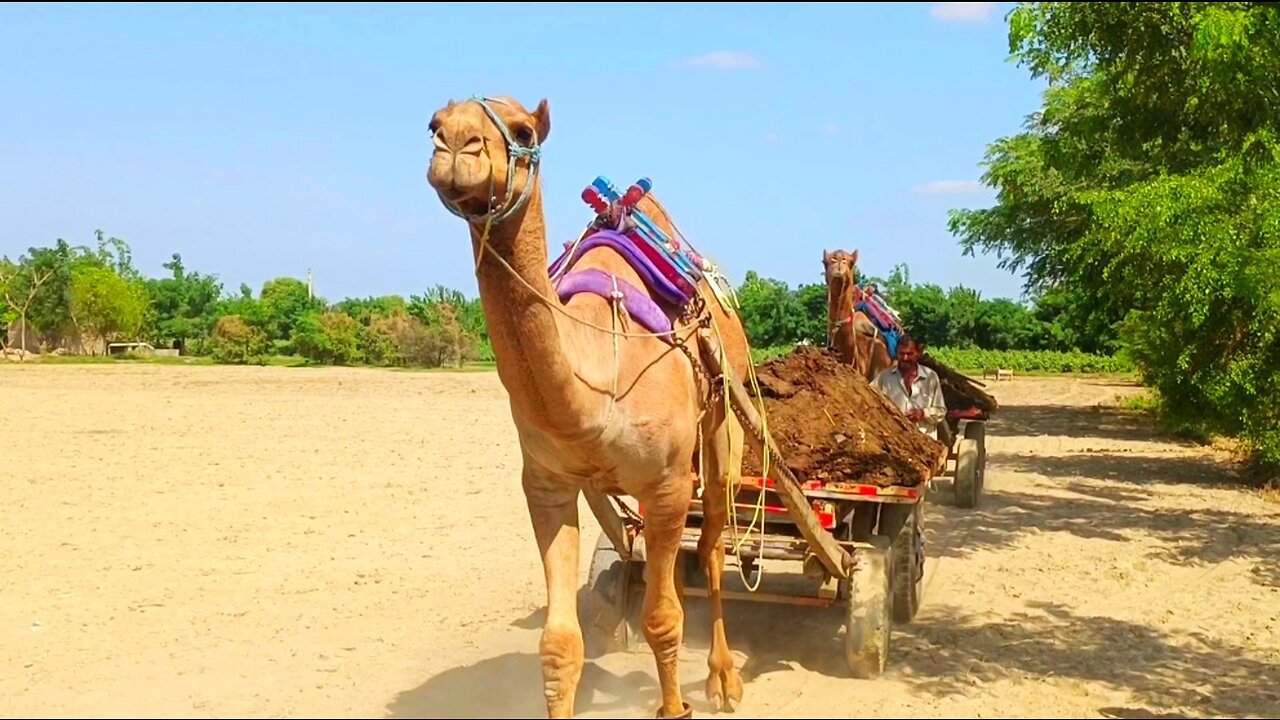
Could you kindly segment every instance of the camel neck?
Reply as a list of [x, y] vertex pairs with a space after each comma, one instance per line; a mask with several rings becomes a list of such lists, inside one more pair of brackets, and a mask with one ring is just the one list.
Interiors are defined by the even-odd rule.
[[829, 332], [835, 331], [839, 323], [849, 324], [852, 318], [854, 308], [852, 287], [850, 283], [841, 280], [833, 282], [828, 285], [828, 320]]
[[[568, 437], [584, 434], [594, 413], [575, 372], [572, 348], [566, 348], [556, 311], [549, 304], [560, 305], [547, 273], [546, 231], [539, 186], [534, 187], [524, 208], [491, 229], [487, 242], [492, 251], [482, 249], [483, 226], [471, 225], [472, 249], [480, 258], [476, 276], [500, 379], [511, 399], [514, 412], [542, 431]], [[506, 262], [510, 270], [493, 256], [494, 252]]]

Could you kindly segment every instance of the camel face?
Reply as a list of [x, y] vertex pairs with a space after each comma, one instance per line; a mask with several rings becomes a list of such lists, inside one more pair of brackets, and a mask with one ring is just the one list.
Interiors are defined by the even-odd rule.
[[852, 283], [855, 277], [855, 271], [858, 255], [858, 251], [849, 252], [842, 250], [824, 251], [823, 257], [826, 281], [828, 285], [846, 282]]
[[442, 201], [469, 215], [482, 215], [501, 204], [503, 198], [519, 196], [529, 179], [529, 158], [519, 158], [513, 179], [510, 175], [513, 145], [523, 148], [535, 148], [544, 142], [549, 131], [549, 108], [545, 98], [531, 114], [516, 100], [505, 98], [486, 98], [484, 106], [477, 98], [460, 103], [451, 101], [433, 114], [429, 127], [433, 137], [433, 149], [427, 175], [428, 182], [436, 191]]

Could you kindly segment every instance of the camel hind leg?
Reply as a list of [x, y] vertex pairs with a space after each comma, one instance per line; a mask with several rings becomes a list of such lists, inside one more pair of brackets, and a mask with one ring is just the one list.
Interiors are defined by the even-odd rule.
[[701, 455], [703, 459], [703, 485], [702, 508], [704, 520], [698, 546], [699, 560], [708, 580], [708, 598], [712, 622], [712, 641], [708, 660], [709, 674], [705, 686], [707, 698], [718, 709], [734, 709], [743, 697], [743, 685], [728, 644], [722, 605], [722, 579], [725, 555], [722, 536], [728, 520], [728, 488], [736, 486], [740, 478], [744, 445], [744, 432], [736, 417], [731, 415], [726, 418], [726, 410], [722, 402], [716, 402], [707, 412], [704, 422]]

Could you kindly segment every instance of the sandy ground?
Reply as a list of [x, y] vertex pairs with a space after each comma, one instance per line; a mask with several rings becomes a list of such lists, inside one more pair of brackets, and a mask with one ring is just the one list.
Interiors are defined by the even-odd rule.
[[[0, 712], [7, 716], [229, 716], [542, 717], [537, 647], [543, 599], [542, 576], [518, 484], [518, 449], [502, 390], [494, 374], [403, 373], [354, 369], [192, 368], [118, 366], [0, 366], [5, 471], [0, 499]], [[1019, 379], [992, 385], [1005, 408], [990, 429], [987, 496], [978, 510], [955, 509], [944, 487], [929, 501], [929, 563], [918, 621], [894, 633], [889, 671], [874, 682], [846, 678], [837, 619], [816, 610], [730, 604], [727, 630], [747, 681], [741, 717], [1265, 717], [1280, 714], [1280, 507], [1230, 486], [1230, 470], [1205, 450], [1156, 439], [1140, 421], [1098, 406], [1134, 389], [1099, 380]], [[583, 716], [652, 717], [657, 698], [652, 658], [638, 651], [589, 662], [578, 704]], [[686, 698], [704, 715], [706, 603], [690, 601], [683, 666]], [[583, 574], [598, 528], [584, 506]]]

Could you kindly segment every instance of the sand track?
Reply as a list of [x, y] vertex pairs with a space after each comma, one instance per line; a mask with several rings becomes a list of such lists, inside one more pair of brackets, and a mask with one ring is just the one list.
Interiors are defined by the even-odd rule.
[[[378, 370], [29, 365], [0, 367], [6, 460], [0, 498], [0, 712], [7, 716], [499, 716], [542, 717], [537, 647], [543, 578], [518, 483], [519, 455], [503, 392], [494, 374], [397, 373]], [[740, 717], [1079, 717], [1274, 716], [1280, 712], [1280, 508], [1232, 486], [1229, 469], [1205, 449], [1155, 438], [1140, 420], [1096, 406], [1135, 389], [1100, 380], [1020, 379], [991, 385], [1003, 408], [989, 435], [988, 495], [979, 510], [956, 510], [944, 489], [929, 504], [927, 585], [918, 621], [895, 634], [889, 672], [871, 683], [845, 677], [837, 621], [816, 611], [728, 605], [728, 632], [748, 683]], [[578, 706], [583, 716], [652, 717], [657, 692], [650, 655], [618, 653], [588, 663]], [[682, 669], [688, 701], [705, 717], [706, 606], [691, 600]], [[583, 572], [598, 530], [583, 503]]]

